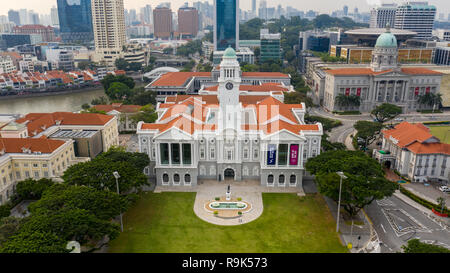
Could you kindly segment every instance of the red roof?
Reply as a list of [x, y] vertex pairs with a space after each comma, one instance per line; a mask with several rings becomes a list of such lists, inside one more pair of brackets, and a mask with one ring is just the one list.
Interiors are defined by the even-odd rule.
[[38, 134], [43, 131], [52, 126], [56, 125], [58, 120], [60, 123], [60, 125], [103, 125], [107, 124], [110, 120], [114, 118], [113, 116], [104, 115], [100, 114], [88, 113], [55, 112], [53, 113], [32, 113], [28, 114], [23, 118], [16, 120], [17, 123], [23, 123], [27, 122], [26, 125], [30, 136], [34, 136], [34, 133]]
[[135, 105], [124, 105], [120, 103], [116, 104], [114, 103], [110, 105], [94, 105], [93, 108], [95, 108], [97, 110], [107, 112], [107, 113], [113, 110], [115, 110], [122, 113], [134, 113], [139, 112], [142, 107], [143, 106]]
[[0, 151], [4, 150], [3, 151], [7, 153], [24, 153], [23, 148], [30, 149], [32, 153], [36, 152], [47, 153], [51, 153], [57, 149], [65, 143], [65, 141], [59, 140], [50, 139], [42, 138], [0, 138]]
[[211, 77], [211, 73], [209, 72], [168, 72], [160, 77], [159, 79], [152, 84], [152, 86], [180, 86], [184, 85], [187, 81], [193, 77]]

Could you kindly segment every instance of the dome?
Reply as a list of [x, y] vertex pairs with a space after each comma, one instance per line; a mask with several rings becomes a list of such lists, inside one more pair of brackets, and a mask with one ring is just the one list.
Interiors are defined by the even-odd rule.
[[226, 49], [224, 53], [223, 57], [228, 58], [236, 58], [236, 53], [234, 49], [230, 47]]
[[390, 28], [389, 25], [387, 25], [386, 32], [380, 35], [377, 40], [376, 43], [375, 47], [379, 47], [396, 48], [397, 46], [397, 40], [395, 36], [390, 32]]

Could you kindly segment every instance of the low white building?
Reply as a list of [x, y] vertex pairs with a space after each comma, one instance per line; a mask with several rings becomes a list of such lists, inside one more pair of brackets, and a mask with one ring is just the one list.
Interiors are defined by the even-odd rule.
[[415, 124], [411, 124], [407, 122], [402, 122], [391, 129], [383, 131], [383, 140], [381, 150], [373, 150], [373, 156], [387, 167], [397, 170], [402, 175], [410, 179], [415, 182], [436, 181], [448, 181], [450, 168], [450, 144], [441, 143], [439, 139], [431, 134], [429, 128], [419, 123]]

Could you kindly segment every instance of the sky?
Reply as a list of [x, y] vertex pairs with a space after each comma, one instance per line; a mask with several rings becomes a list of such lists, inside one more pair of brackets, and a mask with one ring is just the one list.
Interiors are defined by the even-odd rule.
[[[343, 5], [348, 5], [350, 12], [357, 6], [360, 12], [368, 11], [371, 6], [381, 2], [381, 1], [403, 3], [403, 0], [317, 0], [313, 1], [307, 0], [267, 0], [268, 6], [276, 6], [280, 4], [284, 7], [289, 5], [298, 9], [306, 11], [311, 9], [323, 13], [329, 13], [335, 10], [342, 9]], [[6, 15], [9, 9], [21, 9], [26, 8], [42, 14], [49, 14], [51, 6], [56, 6], [56, 0], [13, 0], [15, 1], [0, 0], [2, 3], [0, 6], [0, 15]], [[124, 0], [125, 8], [129, 9], [134, 8], [138, 10], [139, 8], [149, 4], [153, 7], [157, 6], [161, 2], [172, 2], [172, 10], [177, 10], [184, 2], [188, 2], [191, 6], [194, 1], [190, 0]], [[429, 0], [428, 2], [436, 6], [437, 8], [437, 14], [442, 13], [446, 14], [446, 18], [450, 11], [450, 0]], [[241, 9], [248, 10], [251, 8], [251, 0], [240, 0], [240, 5]], [[257, 8], [259, 5], [259, 0], [257, 0]], [[212, 4], [214, 0], [208, 0]]]

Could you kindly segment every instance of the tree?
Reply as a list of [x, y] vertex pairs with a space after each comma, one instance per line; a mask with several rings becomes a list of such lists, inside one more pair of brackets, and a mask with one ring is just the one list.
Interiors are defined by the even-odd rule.
[[16, 235], [10, 237], [8, 241], [6, 241], [0, 249], [0, 253], [65, 253], [70, 252], [66, 249], [67, 241], [59, 237], [55, 233], [45, 232], [22, 232]]
[[440, 208], [441, 206], [441, 213], [444, 213], [444, 210], [446, 203], [445, 199], [442, 197], [438, 197], [437, 199], [437, 203]]
[[20, 225], [27, 219], [12, 217], [5, 217], [7, 218], [0, 219], [0, 248], [2, 247], [3, 243], [7, 241], [10, 237], [18, 232]]
[[105, 92], [108, 97], [112, 100], [122, 100], [131, 96], [132, 94], [132, 92], [130, 88], [126, 85], [120, 82], [113, 82], [110, 86], [108, 90]]
[[116, 181], [112, 173], [116, 171], [122, 176], [119, 180], [119, 189], [121, 193], [126, 193], [133, 189], [139, 188], [148, 184], [147, 178], [143, 172], [130, 162], [114, 161], [113, 159], [105, 157], [98, 157], [88, 162], [84, 162], [73, 165], [67, 169], [62, 177], [65, 183], [71, 185], [83, 185], [102, 190], [116, 191]]
[[363, 140], [361, 146], [364, 150], [378, 138], [380, 133], [383, 126], [381, 123], [368, 121], [358, 121], [354, 124], [354, 128], [357, 130], [357, 134], [355, 136], [356, 139], [361, 139]]
[[104, 105], [108, 104], [107, 98], [103, 96], [100, 97], [92, 100], [91, 103], [93, 105]]
[[119, 58], [115, 60], [115, 65], [118, 70], [122, 70], [127, 71], [129, 66], [129, 62], [122, 58]]
[[145, 88], [138, 88], [133, 90], [133, 94], [131, 96], [126, 102], [132, 104], [143, 106], [148, 104], [152, 104], [155, 105], [156, 103], [156, 99], [157, 93], [153, 91], [146, 91]]
[[379, 122], [382, 123], [393, 119], [402, 113], [402, 108], [392, 104], [387, 103], [383, 103], [372, 110], [371, 115], [371, 116]]
[[149, 105], [151, 104], [144, 106], [139, 110], [141, 111], [131, 116], [131, 120], [135, 123], [138, 123], [139, 121], [143, 121], [146, 123], [153, 123], [158, 119], [158, 115], [154, 110], [154, 109], [153, 105]]
[[427, 93], [418, 97], [418, 103], [421, 105], [430, 106], [432, 107], [437, 106], [439, 110], [441, 103], [442, 105], [442, 94], [438, 93], [438, 94], [431, 93]]
[[44, 191], [51, 187], [51, 186], [55, 184], [51, 179], [42, 178], [42, 179], [37, 180], [31, 179], [27, 179], [23, 181], [18, 182], [16, 188], [16, 196], [21, 200], [39, 200], [41, 197]]
[[450, 250], [444, 247], [420, 242], [420, 240], [415, 238], [408, 241], [407, 245], [403, 245], [402, 248], [405, 254], [406, 253], [450, 253]]
[[150, 161], [148, 155], [144, 153], [133, 152], [126, 152], [125, 148], [123, 147], [111, 147], [106, 153], [102, 153], [99, 157], [106, 158], [108, 158], [116, 162], [128, 162], [143, 172], [145, 167], [147, 167], [150, 163]]
[[91, 107], [88, 103], [84, 103], [81, 107], [83, 110], [87, 110]]
[[393, 194], [397, 187], [396, 185], [385, 178], [381, 165], [375, 160], [369, 157], [361, 151], [349, 151], [337, 150], [323, 153], [316, 157], [308, 160], [306, 164], [306, 170], [315, 176], [318, 187], [320, 193], [338, 202], [340, 178], [335, 172], [343, 171], [347, 177], [342, 183], [341, 206], [348, 212], [351, 217], [355, 216], [360, 210], [371, 203], [375, 200], [382, 199]]
[[111, 74], [106, 75], [101, 82], [103, 86], [105, 91], [107, 91], [110, 87], [112, 83], [116, 82], [120, 82], [128, 86], [129, 89], [133, 89], [135, 87], [135, 83], [133, 79], [134, 78], [129, 77], [125, 75], [120, 75], [116, 76]]
[[354, 95], [349, 95], [339, 94], [335, 99], [337, 105], [338, 105], [345, 108], [350, 107], [359, 107], [360, 105], [361, 99], [360, 101], [360, 96]]

